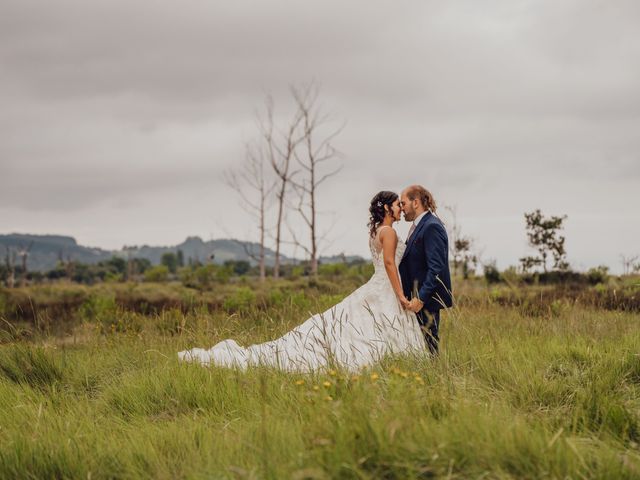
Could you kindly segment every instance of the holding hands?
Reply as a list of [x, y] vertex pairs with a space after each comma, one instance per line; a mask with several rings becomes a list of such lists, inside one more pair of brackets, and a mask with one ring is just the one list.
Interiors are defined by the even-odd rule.
[[400, 303], [403, 309], [406, 310], [409, 308], [410, 302], [403, 294], [400, 294], [398, 297]]
[[403, 294], [399, 299], [402, 306], [405, 310], [409, 310], [415, 313], [417, 313], [423, 309], [424, 303], [420, 299], [416, 297], [409, 301]]
[[420, 312], [423, 308], [424, 304], [419, 298], [415, 297], [409, 302], [408, 309], [416, 313]]

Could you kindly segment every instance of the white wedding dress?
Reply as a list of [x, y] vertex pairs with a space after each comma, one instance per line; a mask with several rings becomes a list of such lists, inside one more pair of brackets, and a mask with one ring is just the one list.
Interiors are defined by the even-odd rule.
[[[266, 365], [288, 371], [307, 372], [324, 367], [339, 366], [353, 371], [376, 362], [383, 356], [390, 353], [411, 352], [427, 355], [428, 351], [421, 330], [414, 313], [403, 310], [393, 291], [384, 266], [382, 249], [377, 236], [369, 242], [374, 266], [374, 273], [370, 280], [329, 310], [313, 316], [278, 339], [246, 347], [242, 347], [232, 339], [225, 340], [208, 349], [195, 348], [177, 353], [181, 360], [210, 365], [245, 368], [252, 365]], [[395, 254], [396, 266], [400, 262], [406, 245], [399, 241]]]

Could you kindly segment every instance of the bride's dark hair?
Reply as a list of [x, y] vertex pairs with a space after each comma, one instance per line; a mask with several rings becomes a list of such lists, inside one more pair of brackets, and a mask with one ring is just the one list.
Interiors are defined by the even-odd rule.
[[370, 215], [369, 223], [368, 224], [370, 236], [374, 236], [378, 227], [384, 219], [387, 212], [384, 206], [388, 206], [390, 211], [393, 203], [398, 199], [398, 195], [394, 192], [388, 191], [381, 191], [375, 195], [371, 201], [369, 209]]

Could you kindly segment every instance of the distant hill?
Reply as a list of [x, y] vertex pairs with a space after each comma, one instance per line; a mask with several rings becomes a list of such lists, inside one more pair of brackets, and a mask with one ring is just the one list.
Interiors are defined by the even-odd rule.
[[[194, 236], [175, 246], [126, 246], [115, 254], [122, 255], [127, 253], [133, 257], [144, 258], [150, 260], [152, 264], [159, 264], [163, 253], [182, 251], [186, 264], [190, 260], [204, 262], [208, 260], [212, 254], [214, 263], [221, 264], [228, 260], [243, 260], [255, 263], [247, 252], [257, 254], [259, 250], [259, 244], [228, 239], [223, 239], [204, 241], [199, 237]], [[265, 255], [267, 265], [273, 265], [276, 254], [271, 249], [266, 249]], [[280, 256], [283, 263], [293, 261], [285, 256]]]
[[[0, 255], [3, 262], [8, 248], [15, 252], [30, 247], [27, 266], [30, 271], [45, 271], [54, 268], [60, 259], [69, 259], [80, 262], [92, 264], [112, 257], [114, 253], [103, 249], [80, 246], [73, 237], [53, 235], [10, 234], [8, 235], [0, 235]], [[21, 262], [18, 257], [15, 263]]]
[[[0, 255], [3, 262], [8, 248], [16, 251], [31, 246], [28, 258], [27, 266], [30, 271], [46, 271], [55, 267], [59, 260], [71, 260], [91, 264], [116, 256], [148, 259], [153, 264], [159, 264], [163, 253], [182, 251], [185, 263], [190, 260], [204, 262], [208, 260], [212, 254], [214, 263], [221, 264], [228, 260], [238, 261], [243, 260], [248, 261], [252, 264], [256, 263], [246, 252], [259, 252], [259, 244], [229, 239], [221, 239], [206, 241], [197, 236], [189, 237], [183, 242], [174, 246], [126, 246], [120, 250], [107, 250], [79, 245], [73, 237], [52, 235], [8, 234], [0, 236]], [[330, 257], [320, 257], [320, 263], [333, 263], [360, 260], [360, 256], [345, 256], [339, 255]], [[276, 253], [270, 249], [266, 249], [266, 265], [273, 265]], [[285, 256], [281, 256], [282, 263], [291, 263], [296, 260]]]

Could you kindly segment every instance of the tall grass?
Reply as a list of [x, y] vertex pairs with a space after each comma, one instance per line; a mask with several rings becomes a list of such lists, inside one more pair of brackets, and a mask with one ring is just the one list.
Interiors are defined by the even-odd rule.
[[[519, 309], [490, 303], [457, 309], [443, 314], [441, 355], [435, 360], [413, 356], [386, 357], [381, 363], [356, 375], [338, 370], [301, 375], [254, 367], [246, 372], [178, 363], [175, 352], [195, 346], [208, 346], [231, 335], [246, 344], [274, 338], [306, 318], [307, 310], [318, 311], [337, 301], [329, 294], [252, 309], [241, 294], [232, 312], [204, 308], [186, 313], [173, 309], [152, 316], [120, 311], [128, 319], [121, 327], [109, 328], [114, 305], [101, 306], [68, 336], [13, 342], [0, 346], [0, 478], [593, 478], [640, 478], [640, 337], [637, 314], [572, 307], [532, 315]], [[103, 306], [111, 314], [100, 317]]]

